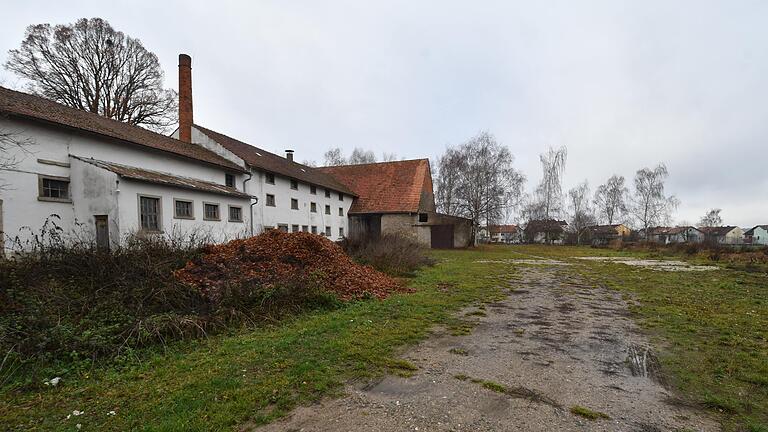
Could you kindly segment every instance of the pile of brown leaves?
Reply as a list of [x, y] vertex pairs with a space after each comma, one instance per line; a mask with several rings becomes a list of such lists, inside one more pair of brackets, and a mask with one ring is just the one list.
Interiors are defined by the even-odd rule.
[[369, 266], [357, 264], [336, 244], [322, 236], [304, 232], [286, 233], [276, 230], [272, 230], [251, 238], [234, 240], [224, 244], [206, 246], [201, 257], [187, 263], [185, 267], [175, 272], [175, 276], [181, 281], [199, 289], [212, 301], [217, 301], [228, 286], [249, 284], [267, 289], [288, 281], [295, 283], [305, 281], [335, 295], [342, 300], [351, 300], [371, 296], [382, 299], [394, 292], [405, 292], [409, 290], [392, 278]]

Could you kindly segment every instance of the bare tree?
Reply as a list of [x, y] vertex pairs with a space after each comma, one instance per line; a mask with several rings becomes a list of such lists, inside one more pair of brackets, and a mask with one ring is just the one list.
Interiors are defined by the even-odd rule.
[[698, 224], [699, 227], [718, 227], [723, 225], [723, 221], [720, 215], [721, 209], [717, 208], [713, 208], [708, 211], [700, 220]]
[[653, 226], [668, 222], [671, 217], [671, 212], [679, 206], [679, 201], [675, 196], [665, 196], [664, 185], [665, 181], [668, 176], [668, 170], [664, 164], [660, 164], [653, 169], [645, 168], [637, 171], [634, 181], [635, 189], [630, 208], [631, 213], [638, 222], [647, 237], [648, 229]]
[[316, 161], [312, 160], [308, 160], [306, 159], [301, 162], [301, 163], [306, 166], [313, 167], [317, 167], [317, 165]]
[[629, 190], [625, 185], [625, 178], [622, 176], [612, 175], [605, 184], [600, 185], [595, 192], [594, 200], [593, 201], [599, 218], [606, 221], [609, 226], [626, 214], [628, 210], [627, 201], [629, 194]]
[[369, 150], [365, 150], [361, 148], [356, 147], [353, 151], [349, 158], [349, 164], [362, 164], [373, 163], [377, 162], [376, 157], [373, 151]]
[[177, 106], [177, 96], [175, 91], [163, 88], [163, 74], [156, 55], [146, 50], [140, 41], [113, 29], [108, 22], [100, 18], [78, 19], [74, 24], [60, 25], [41, 24], [29, 26], [19, 49], [10, 50], [6, 68], [27, 80], [31, 92], [71, 107], [95, 113], [120, 121], [164, 132], [176, 122]]
[[396, 153], [383, 152], [381, 161], [384, 162], [398, 161], [398, 157]]
[[595, 218], [593, 210], [590, 204], [590, 189], [586, 180], [568, 191], [567, 198], [570, 215], [570, 221], [569, 228], [576, 234], [577, 244], [581, 244], [581, 239], [584, 229], [595, 224]]
[[[34, 143], [29, 138], [25, 138], [19, 133], [5, 129], [0, 129], [0, 173], [16, 170], [24, 155], [30, 153], [30, 148]], [[0, 177], [0, 191], [6, 189], [8, 185]]]
[[555, 219], [559, 217], [563, 211], [562, 182], [562, 177], [567, 157], [567, 148], [564, 146], [557, 149], [549, 148], [548, 151], [540, 155], [540, 160], [542, 165], [543, 175], [542, 179], [535, 192], [535, 202], [531, 204], [531, 209], [540, 215], [536, 218], [547, 219]]
[[344, 157], [340, 148], [336, 147], [328, 150], [324, 154], [324, 159], [323, 166], [333, 166], [346, 165], [348, 160]]
[[486, 132], [482, 132], [456, 148], [448, 148], [438, 162], [437, 199], [440, 210], [446, 213], [472, 219], [474, 233], [481, 223], [490, 224], [497, 223], [509, 207], [518, 205], [525, 177], [513, 167], [514, 158], [508, 148], [499, 144], [493, 136]]

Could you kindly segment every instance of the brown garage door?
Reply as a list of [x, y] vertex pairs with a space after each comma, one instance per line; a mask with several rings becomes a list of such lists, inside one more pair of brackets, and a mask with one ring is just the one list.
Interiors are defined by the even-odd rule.
[[431, 227], [431, 247], [445, 249], [453, 247], [453, 225], [435, 225]]

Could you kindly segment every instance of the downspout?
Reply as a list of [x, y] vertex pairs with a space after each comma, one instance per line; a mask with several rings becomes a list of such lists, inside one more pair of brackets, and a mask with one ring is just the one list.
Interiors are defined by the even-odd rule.
[[[249, 207], [250, 235], [252, 238], [253, 234], [253, 206], [258, 203], [258, 198], [251, 195], [251, 199], [254, 200]], [[249, 168], [248, 174], [248, 178], [243, 181], [243, 192], [247, 193], [246, 187], [246, 183], [252, 179], [252, 172]]]

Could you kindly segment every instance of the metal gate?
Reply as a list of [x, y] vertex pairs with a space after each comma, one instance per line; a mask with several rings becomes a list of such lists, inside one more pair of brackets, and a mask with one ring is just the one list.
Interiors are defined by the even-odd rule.
[[438, 249], [444, 249], [453, 248], [453, 225], [432, 225], [431, 228], [431, 247]]

